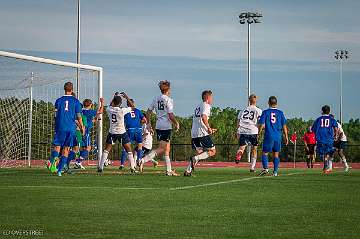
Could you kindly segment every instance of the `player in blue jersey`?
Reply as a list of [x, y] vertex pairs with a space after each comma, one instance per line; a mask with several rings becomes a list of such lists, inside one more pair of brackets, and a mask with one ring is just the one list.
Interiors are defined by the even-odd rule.
[[273, 176], [277, 176], [280, 162], [279, 153], [281, 149], [282, 139], [282, 131], [284, 132], [285, 138], [285, 144], [287, 145], [289, 140], [288, 137], [288, 130], [286, 124], [286, 119], [283, 112], [277, 108], [277, 98], [274, 96], [270, 96], [268, 102], [269, 108], [263, 111], [259, 121], [259, 130], [258, 137], [265, 127], [265, 132], [263, 144], [263, 148], [262, 163], [263, 169], [259, 175], [260, 176], [265, 175], [269, 173], [268, 168], [268, 154], [273, 151], [273, 161], [274, 167]]
[[[132, 143], [137, 145], [135, 147], [136, 153], [134, 156], [134, 158], [138, 165], [139, 160], [142, 159], [143, 155], [142, 146], [143, 139], [142, 138], [142, 125], [146, 123], [146, 119], [143, 113], [139, 109], [135, 108], [133, 108], [131, 112], [128, 113], [124, 116], [125, 126], [131, 142]], [[123, 169], [124, 167], [124, 163], [127, 156], [126, 150], [123, 149], [122, 152], [120, 165], [119, 169]], [[135, 105], [133, 99], [130, 99], [127, 105], [130, 107], [129, 103], [131, 103]], [[136, 155], [136, 160], [135, 158]]]
[[334, 118], [330, 116], [330, 106], [326, 105], [322, 107], [322, 116], [316, 119], [312, 127], [312, 131], [316, 134], [317, 147], [317, 151], [320, 157], [324, 161], [324, 165], [323, 169], [324, 173], [329, 173], [332, 171], [328, 169], [328, 162], [329, 158], [334, 152], [333, 146], [334, 142], [334, 136], [338, 129], [338, 123]]
[[[91, 131], [99, 117], [99, 115], [103, 113], [103, 108], [104, 102], [103, 98], [100, 98], [99, 102], [99, 106], [98, 110], [96, 110], [92, 109], [93, 104], [91, 100], [90, 99], [86, 99], [83, 101], [83, 105], [82, 114], [86, 121], [85, 134], [84, 134], [80, 143], [81, 148], [80, 155], [77, 159], [75, 163], [75, 168], [78, 169], [85, 169], [81, 162], [87, 159], [89, 155], [89, 153], [91, 149]], [[71, 151], [69, 157], [69, 159], [71, 155], [73, 160], [75, 157], [75, 152]]]
[[[64, 86], [65, 95], [56, 100], [55, 105], [55, 133], [53, 143], [53, 151], [51, 152], [50, 163], [50, 167], [51, 172], [57, 172], [59, 177], [61, 176], [61, 172], [68, 159], [67, 159], [69, 152], [70, 147], [73, 147], [76, 143], [76, 121], [77, 119], [82, 133], [86, 132], [82, 121], [81, 112], [81, 105], [78, 99], [72, 96], [73, 90], [73, 84], [70, 82], [66, 82]], [[60, 150], [62, 149], [60, 159], [59, 161]]]

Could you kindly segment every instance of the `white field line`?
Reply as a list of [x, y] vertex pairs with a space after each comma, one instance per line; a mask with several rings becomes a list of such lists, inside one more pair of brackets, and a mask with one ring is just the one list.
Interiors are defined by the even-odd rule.
[[154, 188], [148, 187], [150, 188], [132, 187], [111, 187], [105, 186], [107, 187], [91, 186], [60, 186], [42, 185], [11, 185], [7, 186], [0, 186], [0, 189], [15, 189], [19, 188], [26, 189], [39, 189], [43, 188], [48, 189], [102, 189], [121, 190], [157, 190], [162, 188]]
[[[213, 186], [225, 184], [227, 184], [239, 182], [248, 181], [256, 179], [271, 178], [273, 178], [267, 176], [261, 177], [255, 176], [257, 177], [252, 177], [237, 179], [233, 180], [223, 181], [211, 183], [202, 184], [189, 186], [184, 186], [180, 187], [170, 188], [171, 191], [180, 190], [181, 190], [204, 187]], [[280, 177], [289, 176], [298, 174], [302, 174], [300, 173], [291, 173], [287, 174], [284, 174], [277, 177]]]

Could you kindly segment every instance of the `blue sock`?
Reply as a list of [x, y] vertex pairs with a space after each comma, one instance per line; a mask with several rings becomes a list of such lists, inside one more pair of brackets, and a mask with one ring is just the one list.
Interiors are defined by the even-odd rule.
[[143, 157], [143, 150], [141, 150], [137, 149], [137, 161], [140, 161]]
[[127, 153], [124, 148], [123, 148], [121, 156], [120, 165], [124, 165], [125, 162], [127, 158]]
[[266, 155], [262, 155], [262, 165], [264, 169], [268, 169], [268, 156]]
[[51, 152], [50, 162], [53, 163], [55, 158], [58, 157], [59, 157], [59, 152], [58, 152], [54, 150]]
[[62, 156], [61, 155], [60, 160], [58, 167], [58, 172], [61, 172], [63, 169], [68, 160], [68, 158], [63, 156]]
[[75, 159], [76, 155], [77, 154], [73, 151], [70, 151], [70, 152], [66, 163], [68, 167], [70, 163], [70, 162]]
[[277, 157], [273, 159], [274, 168], [274, 172], [278, 172], [279, 165], [280, 163], [280, 159]]
[[[89, 154], [90, 153], [86, 150], [82, 150], [80, 153], [80, 157], [85, 160], [88, 158]], [[79, 161], [80, 163], [80, 159], [79, 157]]]

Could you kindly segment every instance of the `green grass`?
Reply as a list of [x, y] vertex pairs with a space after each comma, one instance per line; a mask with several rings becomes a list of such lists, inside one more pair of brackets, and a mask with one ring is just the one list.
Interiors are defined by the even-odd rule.
[[25, 238], [23, 237], [6, 235], [9, 231], [26, 230], [43, 230], [43, 236], [28, 236], [28, 238], [203, 238], [357, 238], [360, 232], [360, 171], [354, 170], [347, 174], [339, 171], [329, 175], [323, 175], [317, 170], [281, 170], [281, 176], [276, 178], [270, 177], [254, 178], [245, 169], [241, 170], [232, 168], [222, 169], [198, 169], [194, 178], [166, 177], [155, 169], [144, 175], [122, 175], [115, 168], [107, 169], [103, 175], [96, 174], [94, 169], [72, 175], [65, 175], [61, 178], [51, 175], [44, 169], [34, 168], [30, 169], [0, 169], [0, 238]]

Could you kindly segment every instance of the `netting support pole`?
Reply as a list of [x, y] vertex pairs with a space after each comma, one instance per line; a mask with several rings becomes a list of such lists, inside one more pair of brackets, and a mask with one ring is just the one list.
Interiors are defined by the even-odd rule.
[[[98, 136], [98, 154], [97, 159], [100, 160], [102, 156], [103, 146], [103, 114], [100, 114], [98, 120], [97, 134]], [[101, 68], [98, 72], [98, 88], [99, 104], [100, 102], [100, 98], [103, 98], [103, 71]]]
[[34, 77], [34, 73], [32, 71], [31, 73], [30, 86], [29, 91], [30, 95], [29, 99], [30, 101], [29, 114], [29, 127], [28, 144], [28, 167], [31, 167], [31, 162], [32, 144], [32, 128], [33, 104], [33, 88], [32, 86]]
[[[77, 3], [77, 64], [80, 64], [80, 0], [78, 0]], [[77, 89], [76, 92], [77, 98], [80, 99], [80, 70], [81, 69], [77, 68], [77, 72], [76, 89]]]

